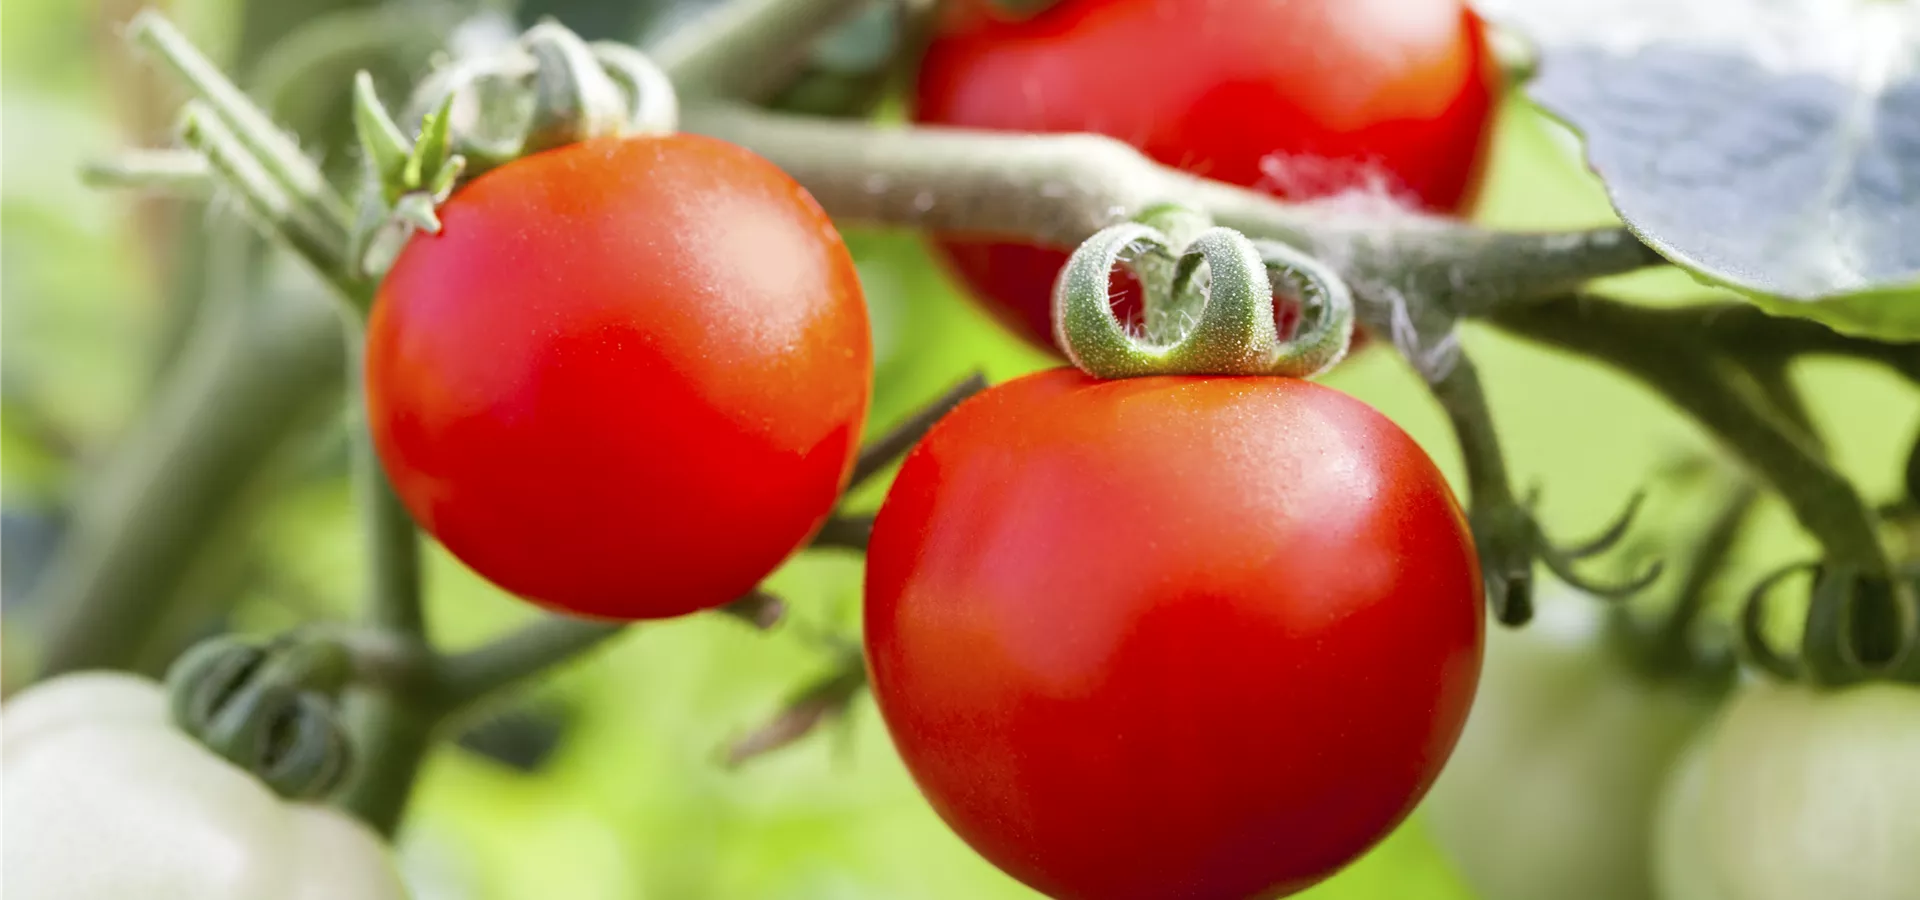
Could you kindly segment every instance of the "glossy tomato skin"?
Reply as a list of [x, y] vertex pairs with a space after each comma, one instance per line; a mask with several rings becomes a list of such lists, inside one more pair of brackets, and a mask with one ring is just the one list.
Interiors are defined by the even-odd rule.
[[557, 610], [618, 620], [666, 617], [720, 605], [744, 593], [809, 538], [830, 511], [849, 471], [871, 391], [871, 347], [865, 307], [851, 258], [826, 215], [803, 189], [770, 163], [734, 145], [691, 134], [588, 142], [537, 154], [485, 174], [457, 192], [440, 211], [444, 230], [412, 239], [382, 284], [369, 325], [365, 366], [370, 424], [380, 456], [400, 497], [421, 525], [475, 571], [512, 593]]
[[1032, 375], [983, 392], [942, 421], [908, 457], [877, 519], [868, 559], [865, 617], [867, 661], [881, 712], [906, 765], [937, 812], [973, 848], [1012, 876], [1055, 898], [1238, 900], [1282, 896], [1317, 882], [1370, 848], [1409, 813], [1438, 772], [1462, 728], [1480, 669], [1484, 618], [1479, 571], [1466, 523], [1441, 474], [1409, 436], [1370, 407], [1330, 389], [1292, 379], [1155, 377], [1103, 382], [1066, 368]]
[[[1062, 0], [1029, 19], [1014, 19], [961, 3], [929, 50], [920, 69], [914, 115], [919, 121], [968, 128], [1045, 133], [1094, 132], [1126, 141], [1157, 161], [1205, 176], [1298, 200], [1359, 190], [1436, 213], [1461, 213], [1477, 195], [1498, 92], [1498, 71], [1485, 42], [1483, 23], [1459, 0]], [[998, 319], [1039, 345], [1051, 346], [1050, 291], [1068, 249], [999, 242], [986, 235], [952, 235], [940, 245], [952, 268]]]

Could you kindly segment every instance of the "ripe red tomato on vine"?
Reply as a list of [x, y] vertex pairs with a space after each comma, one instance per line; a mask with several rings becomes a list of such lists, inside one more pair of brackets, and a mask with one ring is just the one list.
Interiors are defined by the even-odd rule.
[[1414, 809], [1460, 735], [1480, 671], [1484, 614], [1478, 562], [1465, 520], [1440, 471], [1407, 434], [1371, 407], [1331, 389], [1285, 377], [1146, 377], [1108, 381], [1060, 368], [991, 388], [950, 413], [907, 458], [874, 524], [866, 574], [865, 640], [873, 690], [898, 751], [935, 810], [973, 848], [1012, 876], [1054, 898], [1269, 898], [1306, 888], [1359, 856]]
[[591, 141], [539, 153], [487, 173], [457, 191], [440, 210], [442, 233], [416, 236], [398, 257], [381, 288], [369, 323], [365, 366], [370, 428], [394, 489], [420, 524], [474, 570], [506, 590], [556, 610], [617, 619], [659, 618], [715, 607], [746, 593], [817, 530], [833, 506], [849, 472], [871, 393], [871, 345], [865, 305], [851, 258], [826, 214], [797, 183], [759, 155], [712, 138], [680, 134]]
[[[914, 116], [920, 122], [980, 129], [1047, 133], [1094, 132], [1126, 141], [1162, 164], [1295, 200], [1356, 191], [1437, 213], [1459, 213], [1469, 207], [1477, 193], [1498, 91], [1498, 69], [1486, 45], [1483, 24], [1461, 0], [1213, 0], [1204, 4], [1163, 0], [1063, 0], [1026, 19], [996, 15], [986, 2], [959, 4], [926, 54], [919, 73]], [[1000, 321], [1038, 345], [1051, 347], [1050, 291], [1069, 250], [996, 240], [992, 235], [946, 235], [938, 244], [951, 269]]]

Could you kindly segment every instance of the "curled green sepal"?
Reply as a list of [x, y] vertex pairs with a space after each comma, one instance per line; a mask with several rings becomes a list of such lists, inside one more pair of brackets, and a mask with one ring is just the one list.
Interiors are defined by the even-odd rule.
[[341, 782], [349, 763], [350, 749], [345, 730], [334, 716], [331, 698], [351, 674], [347, 650], [335, 640], [288, 637], [267, 643], [222, 636], [195, 645], [169, 669], [170, 715], [177, 726], [215, 753], [256, 775], [278, 794], [294, 799], [322, 795]]
[[199, 642], [179, 657], [169, 669], [166, 678], [170, 704], [170, 716], [175, 726], [198, 738], [220, 709], [237, 694], [247, 681], [267, 659], [267, 648], [263, 643], [231, 636], [220, 636]]
[[[1823, 687], [1838, 687], [1871, 680], [1895, 680], [1920, 684], [1920, 627], [1902, 590], [1911, 591], [1914, 586], [1866, 576], [1852, 567], [1819, 563], [1799, 563], [1771, 573], [1751, 590], [1741, 614], [1741, 646], [1748, 661], [1780, 680], [1799, 680]], [[1798, 655], [1792, 657], [1773, 648], [1765, 636], [1766, 599], [1777, 584], [1804, 571], [1813, 575]], [[1902, 581], [1912, 579], [1912, 573], [1901, 573]]]
[[1775, 649], [1766, 635], [1767, 615], [1767, 599], [1778, 584], [1802, 572], [1818, 572], [1818, 563], [1797, 563], [1776, 570], [1764, 578], [1751, 589], [1742, 606], [1739, 623], [1737, 646], [1742, 657], [1751, 665], [1773, 678], [1784, 681], [1798, 681], [1802, 676], [1802, 667], [1798, 659]]
[[677, 95], [667, 74], [646, 56], [631, 46], [615, 42], [601, 41], [590, 45], [594, 57], [619, 86], [626, 96], [627, 109], [626, 132], [642, 134], [667, 134], [677, 130], [679, 112]]
[[1351, 293], [1343, 280], [1331, 268], [1289, 245], [1271, 241], [1255, 241], [1270, 276], [1280, 274], [1285, 277], [1273, 283], [1291, 285], [1299, 291], [1302, 314], [1294, 334], [1282, 342], [1275, 365], [1277, 369], [1301, 371], [1310, 374], [1325, 371], [1340, 362], [1349, 350], [1355, 323], [1355, 309]]
[[291, 799], [307, 799], [325, 795], [340, 784], [350, 765], [352, 755], [346, 733], [325, 698], [314, 692], [296, 690], [280, 683], [250, 686], [217, 714], [200, 739], [208, 748], [264, 781], [276, 794]]
[[[1155, 225], [1134, 221], [1105, 228], [1082, 244], [1070, 258], [1055, 285], [1053, 308], [1056, 337], [1072, 363], [1101, 379], [1183, 374], [1311, 376], [1343, 356], [1354, 325], [1351, 292], [1332, 270], [1282, 244], [1258, 245], [1233, 229], [1195, 223], [1192, 216], [1157, 207], [1142, 216], [1154, 222], [1177, 223], [1174, 237]], [[1108, 293], [1113, 266], [1121, 265], [1141, 278], [1147, 333], [1144, 337], [1131, 332], [1114, 314]], [[1272, 277], [1277, 275], [1296, 287], [1307, 305], [1308, 324], [1297, 338], [1283, 340], [1274, 322]], [[1180, 232], [1191, 232], [1192, 238], [1179, 242]]]
[[1891, 675], [1911, 650], [1914, 623], [1897, 599], [1893, 582], [1863, 575], [1859, 570], [1847, 566], [1823, 565], [1818, 568], [1810, 599], [1801, 648], [1802, 666], [1810, 681], [1819, 685], [1840, 686]]
[[531, 153], [589, 139], [621, 135], [627, 129], [629, 106], [618, 85], [604, 68], [592, 49], [575, 33], [554, 21], [545, 21], [533, 27], [522, 37], [522, 46], [534, 61], [532, 117], [522, 144], [522, 153]]

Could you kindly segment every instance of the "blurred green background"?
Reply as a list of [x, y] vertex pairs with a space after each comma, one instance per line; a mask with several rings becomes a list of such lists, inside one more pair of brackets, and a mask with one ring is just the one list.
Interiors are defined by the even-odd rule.
[[[982, 900], [1033, 896], [971, 854], [920, 801], [864, 698], [847, 717], [783, 751], [730, 770], [718, 760], [723, 746], [772, 716], [791, 693], [834, 666], [833, 642], [857, 637], [859, 561], [854, 556], [821, 551], [800, 557], [770, 581], [792, 609], [787, 623], [768, 635], [715, 615], [635, 628], [601, 653], [490, 711], [480, 729], [432, 759], [400, 846], [424, 900], [874, 898]], [[0, 259], [4, 308], [0, 478], [4, 478], [5, 668], [11, 684], [32, 668], [40, 611], [23, 604], [25, 590], [61, 529], [66, 505], [82, 491], [151, 398], [187, 326], [220, 281], [194, 275], [234, 231], [232, 210], [91, 192], [78, 181], [77, 165], [126, 144], [164, 140], [174, 97], [123, 49], [113, 31], [140, 4], [115, 0], [8, 0], [0, 9], [1, 106]], [[1481, 365], [1518, 482], [1544, 485], [1543, 519], [1554, 534], [1583, 535], [1602, 525], [1664, 462], [1710, 449], [1701, 434], [1663, 401], [1603, 368], [1473, 328], [1465, 342]], [[231, 625], [259, 631], [352, 614], [360, 561], [336, 417], [327, 416], [304, 439], [246, 527], [215, 536], [241, 562], [195, 589], [238, 597]], [[874, 425], [880, 428], [978, 366], [997, 381], [1049, 363], [1003, 335], [953, 291], [911, 234], [849, 233], [872, 302], [878, 364]], [[1506, 109], [1480, 218], [1507, 228], [1557, 228], [1601, 224], [1611, 219], [1601, 188], [1582, 170], [1566, 136], [1517, 103]], [[1892, 498], [1920, 399], [1889, 376], [1861, 365], [1819, 361], [1796, 370], [1843, 470], [1876, 501]], [[1316, 900], [1436, 900], [1469, 896], [1426, 840], [1417, 818], [1379, 849], [1308, 896]], [[167, 11], [224, 64], [252, 72], [265, 41], [325, 7], [372, 4], [308, 0], [176, 0]], [[1375, 348], [1325, 379], [1386, 411], [1421, 441], [1459, 484], [1459, 459], [1438, 410], [1397, 356]], [[433, 624], [447, 646], [471, 644], [532, 613], [435, 551], [428, 574]], [[523, 21], [551, 12], [589, 36], [634, 37], [658, 11], [624, 0], [550, 0], [522, 5]], [[1774, 503], [1734, 564], [1748, 576], [1811, 555], [1811, 544]], [[1670, 271], [1623, 280], [1620, 289], [1656, 303], [1707, 291]], [[1684, 530], [1690, 510], [1655, 498], [1645, 532]], [[444, 9], [411, 4], [407, 15], [444, 16]]]

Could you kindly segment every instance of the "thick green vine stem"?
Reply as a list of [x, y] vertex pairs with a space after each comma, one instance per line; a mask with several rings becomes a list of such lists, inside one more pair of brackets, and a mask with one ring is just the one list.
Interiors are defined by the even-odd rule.
[[[1354, 313], [1351, 294], [1339, 277], [1316, 261], [1279, 243], [1256, 244], [1235, 230], [1212, 225], [1201, 213], [1153, 206], [1138, 220], [1098, 231], [1073, 253], [1055, 285], [1054, 304], [1055, 332], [1069, 359], [1086, 373], [1105, 378], [1184, 374], [1311, 376], [1343, 357], [1352, 333]], [[1110, 277], [1115, 264], [1133, 271], [1142, 283], [1146, 326], [1144, 340], [1116, 317], [1110, 302]], [[1272, 277], [1276, 274], [1300, 288], [1306, 307], [1305, 327], [1297, 338], [1282, 339], [1275, 322]]]
[[770, 96], [800, 71], [813, 49], [814, 41], [867, 6], [866, 0], [738, 0], [712, 6], [708, 12], [649, 47], [647, 53], [674, 75], [674, 82], [691, 96], [739, 98], [756, 101]]
[[346, 731], [334, 715], [332, 699], [350, 677], [350, 661], [344, 645], [330, 639], [293, 637], [263, 645], [231, 637], [217, 637], [188, 651], [171, 669], [167, 678], [175, 724], [221, 756], [256, 775], [278, 794], [290, 798], [310, 798], [324, 795], [340, 783], [349, 768], [351, 753]]
[[1415, 215], [1347, 216], [1207, 179], [1154, 163], [1120, 140], [1083, 134], [1041, 136], [929, 127], [904, 128], [785, 115], [720, 104], [707, 104], [684, 111], [682, 129], [725, 139], [762, 155], [800, 182], [837, 221], [999, 237], [1072, 249], [1095, 233], [1159, 204], [1176, 203], [1206, 212], [1216, 222], [1254, 238], [1284, 242], [1327, 264], [1345, 279], [1362, 307], [1390, 307], [1394, 299], [1467, 317], [1562, 296], [1591, 280], [1664, 263], [1664, 259], [1620, 227], [1550, 234], [1490, 231], [1453, 220]]

